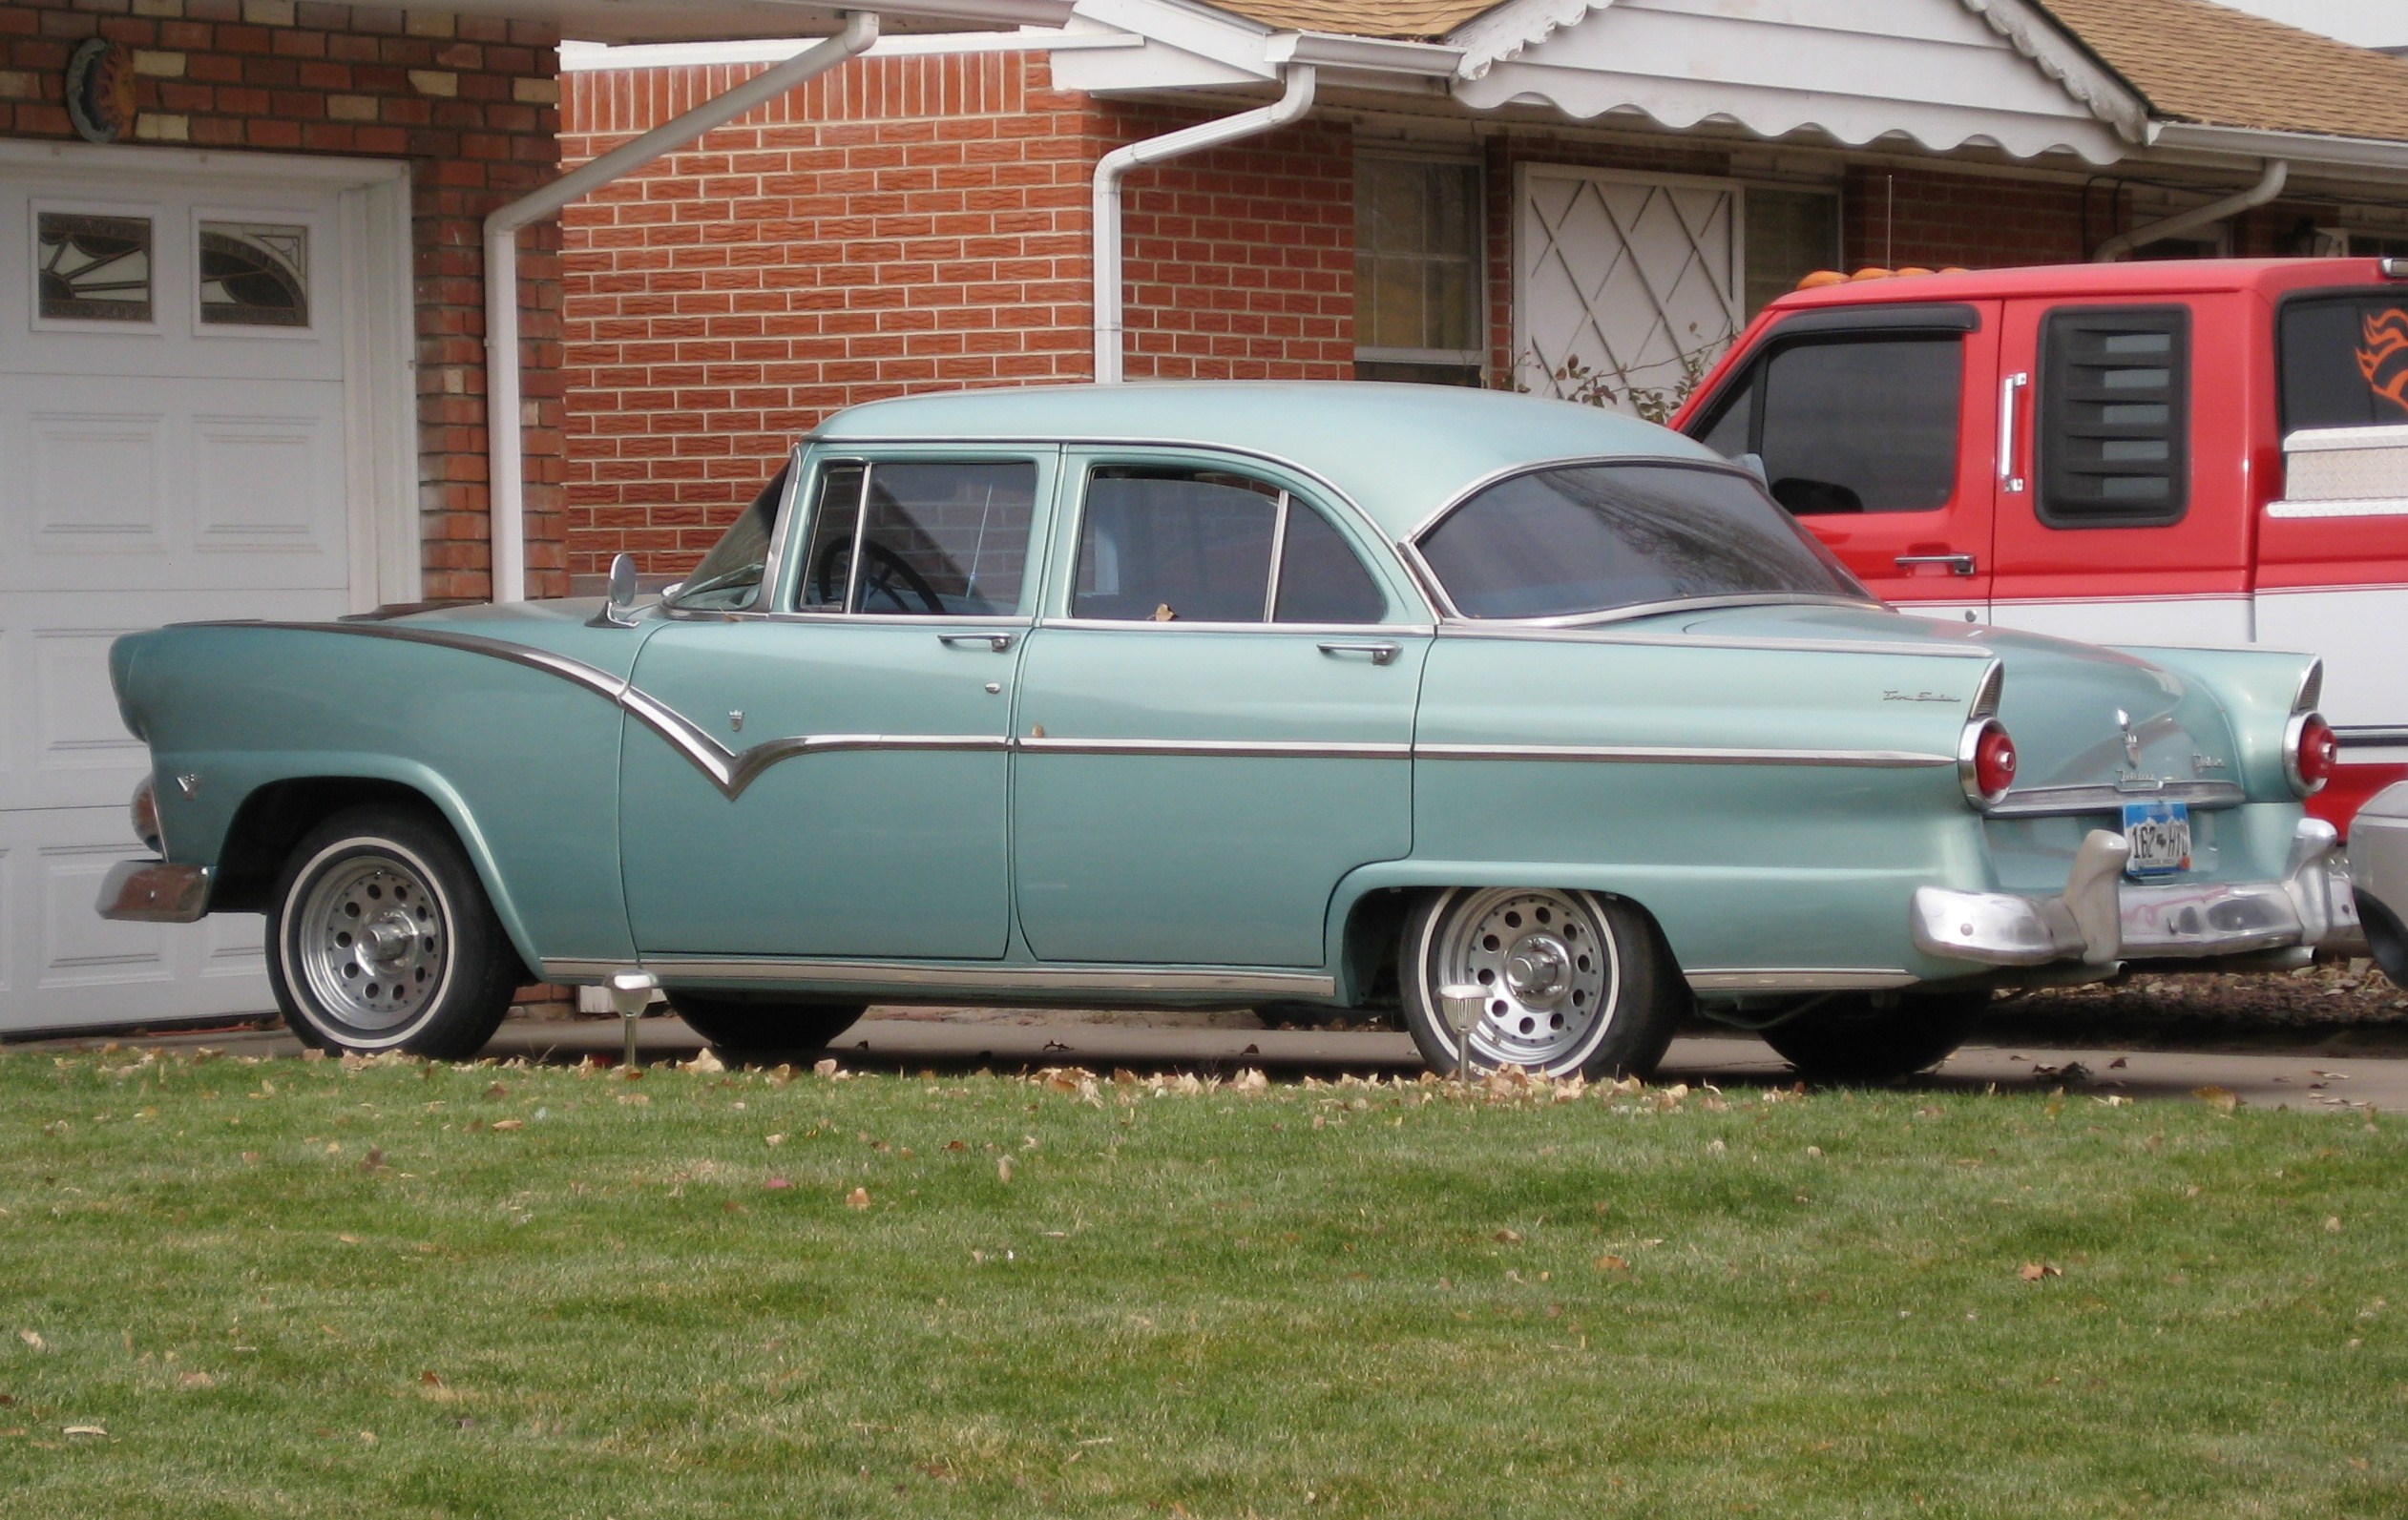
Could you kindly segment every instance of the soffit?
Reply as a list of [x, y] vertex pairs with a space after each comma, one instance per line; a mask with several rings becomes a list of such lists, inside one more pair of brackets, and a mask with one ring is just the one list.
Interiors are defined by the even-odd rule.
[[845, 10], [877, 12], [883, 33], [953, 32], [1034, 26], [1060, 27], [1068, 20], [1074, 0], [855, 0], [841, 7], [813, 0], [445, 0], [419, 5], [405, 0], [400, 10], [543, 22], [558, 28], [562, 36], [606, 43], [701, 41], [816, 36], [840, 31]]

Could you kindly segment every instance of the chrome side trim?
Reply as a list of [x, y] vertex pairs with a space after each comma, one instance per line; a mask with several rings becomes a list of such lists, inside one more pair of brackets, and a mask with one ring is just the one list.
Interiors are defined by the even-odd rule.
[[1699, 992], [1751, 992], [1825, 991], [1893, 989], [1913, 985], [1922, 979], [1904, 969], [1881, 968], [1706, 968], [1684, 973], [1692, 989]]
[[[670, 986], [681, 981], [750, 983], [806, 983], [877, 990], [955, 990], [1142, 992], [1207, 992], [1287, 997], [1334, 997], [1335, 979], [1322, 973], [1239, 968], [1174, 969], [1111, 966], [1034, 966], [997, 963], [981, 965], [798, 958], [686, 957], [670, 955], [643, 957], [640, 968]], [[541, 968], [546, 978], [575, 983], [624, 968], [623, 963], [576, 960], [546, 960]]]
[[1618, 632], [1594, 626], [1572, 627], [1527, 624], [1450, 622], [1438, 629], [1438, 637], [1553, 642], [1826, 654], [1862, 654], [1929, 657], [1996, 659], [1993, 650], [1977, 644], [1953, 646], [1832, 639], [1751, 637], [1712, 635]]
[[1416, 746], [1406, 742], [1338, 742], [1309, 740], [1228, 740], [1024, 737], [1012, 741], [1014, 748], [1036, 753], [1101, 756], [1123, 755], [1176, 757], [1411, 760], [1417, 756]]
[[2408, 744], [2408, 727], [2357, 726], [2347, 728], [2335, 728], [2337, 744], [2343, 749], [2387, 746]]
[[2240, 806], [2248, 801], [2245, 788], [2234, 782], [2211, 781], [2173, 781], [2147, 787], [2121, 787], [2111, 784], [2051, 786], [2012, 791], [1985, 811], [1991, 818], [2065, 816], [2106, 810], [2120, 811], [2125, 802], [2146, 801], [2181, 802], [2195, 809], [2215, 810]]
[[1513, 761], [1558, 761], [1609, 763], [1660, 763], [1905, 768], [1956, 765], [1956, 757], [1936, 753], [1878, 750], [1804, 750], [1668, 747], [1665, 746], [1506, 745], [1460, 743], [1416, 743], [1413, 748], [1415, 759]]
[[154, 860], [128, 860], [113, 867], [105, 877], [95, 906], [100, 916], [113, 921], [177, 924], [196, 922], [206, 914], [213, 868]]

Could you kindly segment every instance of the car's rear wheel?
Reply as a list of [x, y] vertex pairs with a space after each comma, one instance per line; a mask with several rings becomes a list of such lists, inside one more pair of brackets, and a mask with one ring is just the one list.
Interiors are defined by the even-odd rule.
[[1447, 987], [1478, 988], [1486, 1001], [1468, 1039], [1475, 1072], [1510, 1065], [1560, 1077], [1580, 1074], [1595, 1079], [1651, 1072], [1666, 1049], [1685, 1005], [1685, 992], [1658, 930], [1643, 912], [1623, 900], [1587, 892], [1546, 888], [1453, 888], [1429, 896], [1408, 916], [1399, 948], [1399, 981], [1407, 1028], [1434, 1071], [1457, 1070], [1457, 1036], [1445, 1017], [1440, 995]]
[[468, 1058], [487, 1044], [526, 975], [472, 867], [448, 827], [437, 817], [416, 810], [379, 805], [347, 809], [310, 830], [289, 855], [272, 898], [265, 942], [271, 985], [291, 1031], [313, 1048], [366, 1053], [392, 1051], [443, 1059]]
[[1879, 1082], [1919, 1072], [1937, 1064], [1961, 1045], [1990, 999], [1987, 990], [1878, 997], [1869, 993], [1837, 994], [1795, 1018], [1764, 1031], [1763, 1038], [1808, 1080], [1846, 1084]]
[[742, 994], [700, 992], [672, 989], [667, 995], [673, 1010], [722, 1056], [740, 1060], [823, 1048], [852, 1026], [864, 1012], [866, 1005], [806, 1002], [788, 998], [748, 997]]

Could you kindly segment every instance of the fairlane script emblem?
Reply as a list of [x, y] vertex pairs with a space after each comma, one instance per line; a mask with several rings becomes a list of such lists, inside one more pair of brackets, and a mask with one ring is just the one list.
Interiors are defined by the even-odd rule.
[[1958, 697], [1923, 691], [1908, 693], [1893, 689], [1884, 691], [1882, 699], [1886, 701], [1931, 702], [1954, 704], [1961, 700]]

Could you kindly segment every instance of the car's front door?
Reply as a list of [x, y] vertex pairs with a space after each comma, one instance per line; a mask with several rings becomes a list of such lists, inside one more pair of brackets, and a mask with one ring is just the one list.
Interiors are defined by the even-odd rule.
[[1055, 449], [935, 450], [899, 447], [809, 454], [760, 540], [779, 545], [744, 584], [745, 566], [704, 565], [644, 648], [634, 673], [621, 796], [627, 896], [636, 944], [646, 954], [974, 959], [1003, 956], [1010, 933], [1007, 815], [1010, 712], [1036, 575], [1029, 552], [1053, 489]]
[[1730, 458], [1753, 453], [1762, 460], [1771, 494], [1837, 554], [1867, 587], [1910, 614], [1978, 620], [1988, 615], [1994, 502], [2002, 473], [1995, 445], [2015, 411], [2029, 408], [2027, 376], [1998, 376], [2000, 302], [1818, 308], [1784, 320], [1759, 341], [1757, 356], [1703, 408], [1688, 431]]
[[1044, 961], [1284, 967], [1321, 966], [1331, 888], [1352, 867], [1407, 855], [1412, 847], [1411, 745], [1419, 677], [1431, 636], [1424, 613], [1354, 514], [1305, 481], [1267, 466], [1183, 452], [1070, 451], [1063, 468], [1079, 507], [1056, 531], [1057, 575], [1023, 662], [1014, 765], [1015, 867], [1019, 922], [1031, 949]]

